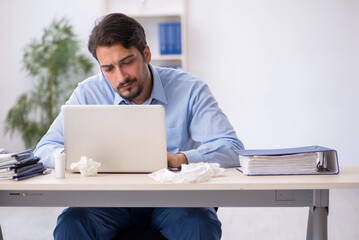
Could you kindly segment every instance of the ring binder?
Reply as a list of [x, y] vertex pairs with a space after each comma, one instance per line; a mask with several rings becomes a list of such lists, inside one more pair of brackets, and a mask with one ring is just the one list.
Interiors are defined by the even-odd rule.
[[320, 175], [329, 174], [339, 174], [339, 167], [337, 154], [336, 150], [316, 145], [315, 146], [311, 146], [295, 148], [279, 149], [269, 149], [247, 150], [239, 150], [241, 168], [236, 168], [246, 175], [312, 175], [316, 174]]
[[326, 154], [323, 154], [323, 158], [322, 161], [318, 161], [317, 166], [317, 172], [329, 172], [330, 170], [326, 167], [325, 166], [325, 158]]

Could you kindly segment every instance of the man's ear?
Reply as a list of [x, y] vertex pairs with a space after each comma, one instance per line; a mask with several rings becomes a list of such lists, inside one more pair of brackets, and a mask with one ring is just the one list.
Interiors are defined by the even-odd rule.
[[151, 60], [151, 53], [150, 49], [148, 45], [147, 44], [144, 50], [144, 56], [146, 64], [148, 64]]

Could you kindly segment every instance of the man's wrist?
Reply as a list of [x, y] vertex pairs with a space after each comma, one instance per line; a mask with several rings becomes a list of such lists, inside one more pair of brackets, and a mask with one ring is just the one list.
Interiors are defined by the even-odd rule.
[[169, 153], [167, 154], [168, 166], [172, 168], [177, 168], [181, 166], [183, 164], [188, 164], [187, 158], [185, 154], [181, 153], [173, 154], [174, 153]]
[[175, 154], [179, 157], [178, 158], [180, 165], [183, 164], [188, 164], [188, 161], [186, 155], [182, 153], [177, 153], [179, 154]]

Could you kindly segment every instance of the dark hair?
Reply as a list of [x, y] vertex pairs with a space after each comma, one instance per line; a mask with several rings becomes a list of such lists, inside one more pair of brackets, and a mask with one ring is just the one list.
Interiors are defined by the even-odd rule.
[[147, 43], [146, 42], [145, 32], [143, 28], [136, 20], [125, 15], [120, 13], [114, 13], [107, 15], [97, 22], [91, 33], [88, 44], [88, 48], [91, 53], [97, 61], [96, 50], [98, 46], [103, 46], [110, 47], [116, 44], [121, 44], [124, 48], [128, 48], [135, 47], [139, 50], [142, 55]]

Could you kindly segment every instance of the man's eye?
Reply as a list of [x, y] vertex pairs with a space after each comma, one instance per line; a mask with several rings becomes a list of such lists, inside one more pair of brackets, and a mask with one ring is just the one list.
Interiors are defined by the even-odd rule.
[[111, 72], [113, 68], [105, 68], [104, 71], [107, 72]]
[[131, 60], [123, 62], [123, 65], [129, 65], [134, 62], [134, 60]]

